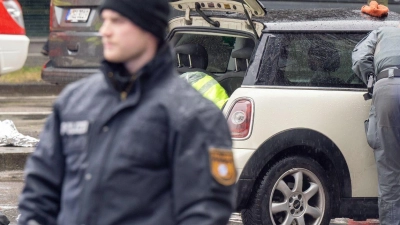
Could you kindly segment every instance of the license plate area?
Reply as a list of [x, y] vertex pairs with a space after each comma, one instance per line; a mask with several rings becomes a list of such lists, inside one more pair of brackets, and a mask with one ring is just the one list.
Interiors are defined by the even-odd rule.
[[74, 8], [68, 10], [65, 21], [71, 23], [84, 23], [88, 20], [91, 10], [90, 8]]

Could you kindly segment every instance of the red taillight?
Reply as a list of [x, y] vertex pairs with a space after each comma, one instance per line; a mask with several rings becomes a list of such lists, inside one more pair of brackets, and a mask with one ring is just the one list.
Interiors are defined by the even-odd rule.
[[229, 111], [228, 121], [227, 121], [231, 131], [232, 138], [246, 138], [250, 133], [251, 126], [252, 120], [252, 102], [247, 99], [243, 99], [236, 102], [230, 112]]
[[48, 64], [49, 64], [50, 60], [47, 60], [45, 64], [43, 65], [41, 70], [44, 71], [42, 70], [46, 69]]
[[3, 1], [0, 1], [0, 34], [9, 34], [13, 35], [18, 34], [25, 34], [24, 23], [23, 19], [22, 10], [18, 2], [13, 0], [7, 0]]
[[25, 28], [24, 23], [22, 12], [22, 9], [18, 1], [14, 0], [4, 0], [3, 3], [6, 9], [9, 14], [14, 20], [21, 28]]

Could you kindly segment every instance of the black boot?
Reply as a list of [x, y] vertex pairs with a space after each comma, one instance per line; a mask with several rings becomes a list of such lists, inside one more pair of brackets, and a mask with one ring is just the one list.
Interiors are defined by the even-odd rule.
[[42, 54], [45, 56], [48, 56], [49, 46], [49, 42], [48, 39], [42, 48], [41, 53]]
[[0, 225], [8, 225], [10, 222], [8, 218], [2, 213], [0, 211]]

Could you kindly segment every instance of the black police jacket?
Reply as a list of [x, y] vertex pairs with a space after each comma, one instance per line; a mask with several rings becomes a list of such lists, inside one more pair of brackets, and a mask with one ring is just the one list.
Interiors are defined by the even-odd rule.
[[[27, 161], [25, 186], [20, 199], [19, 209], [21, 213], [19, 224], [66, 225], [209, 225], [226, 224], [233, 209], [233, 190], [236, 173], [231, 171], [231, 137], [225, 118], [218, 108], [211, 102], [205, 99], [187, 83], [176, 76], [170, 47], [163, 47], [152, 62], [145, 66], [125, 100], [121, 99], [121, 95], [114, 86], [113, 74], [118, 72], [118, 66], [104, 62], [102, 73], [94, 75], [67, 86], [59, 96], [40, 136], [40, 141], [36, 149]], [[214, 160], [211, 152], [216, 149], [228, 156]]]

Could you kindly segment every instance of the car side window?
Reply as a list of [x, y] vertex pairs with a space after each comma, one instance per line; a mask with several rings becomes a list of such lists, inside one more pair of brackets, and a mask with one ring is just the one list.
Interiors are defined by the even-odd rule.
[[366, 34], [348, 34], [343, 33], [339, 34], [329, 33], [318, 33], [294, 34], [290, 33], [288, 34], [277, 34], [278, 41], [280, 42], [279, 57], [276, 61], [277, 65], [277, 70], [274, 79], [269, 79], [271, 83], [268, 85], [299, 86], [328, 87], [359, 88], [365, 88], [365, 84], [353, 72], [351, 68], [352, 64], [351, 54], [355, 46]]

